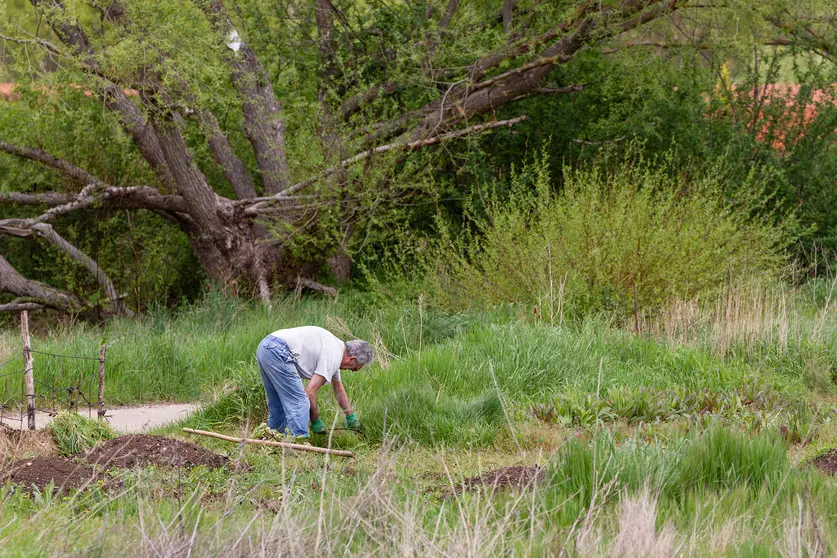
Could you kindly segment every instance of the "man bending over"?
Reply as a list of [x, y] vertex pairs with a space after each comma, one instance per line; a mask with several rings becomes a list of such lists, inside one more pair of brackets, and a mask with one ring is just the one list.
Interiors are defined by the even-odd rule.
[[[267, 425], [262, 424], [254, 430], [253, 437], [268, 435], [275, 437], [289, 432], [294, 438], [309, 438], [308, 423], [310, 417], [312, 431], [317, 434], [326, 434], [326, 426], [319, 416], [317, 401], [317, 392], [325, 383], [330, 383], [336, 400], [346, 416], [346, 426], [351, 429], [359, 429], [361, 424], [353, 412], [340, 376], [340, 369], [357, 371], [374, 360], [373, 352], [369, 343], [361, 340], [342, 341], [325, 329], [313, 326], [277, 330], [263, 339], [258, 347], [257, 360], [266, 393], [269, 413]], [[303, 386], [302, 379], [308, 379], [307, 385]]]

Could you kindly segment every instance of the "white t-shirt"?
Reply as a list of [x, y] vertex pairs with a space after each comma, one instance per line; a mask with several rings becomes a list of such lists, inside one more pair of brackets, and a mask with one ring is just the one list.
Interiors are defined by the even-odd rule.
[[304, 326], [275, 331], [272, 335], [285, 341], [296, 359], [296, 367], [300, 376], [306, 379], [311, 379], [314, 374], [322, 375], [329, 384], [334, 379], [341, 382], [339, 368], [343, 358], [345, 349], [345, 343], [325, 329], [314, 326]]

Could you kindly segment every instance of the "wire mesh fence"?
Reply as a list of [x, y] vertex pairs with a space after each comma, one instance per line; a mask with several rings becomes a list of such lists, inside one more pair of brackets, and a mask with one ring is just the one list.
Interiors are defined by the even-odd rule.
[[[62, 354], [39, 350], [29, 347], [28, 320], [22, 315], [21, 323], [23, 342], [23, 351], [0, 364], [0, 423], [18, 422], [23, 429], [24, 418], [29, 419], [28, 426], [33, 430], [35, 423], [35, 413], [46, 413], [53, 416], [64, 410], [80, 412], [86, 411], [91, 418], [95, 414], [104, 418], [104, 380], [106, 356], [106, 346], [102, 345], [99, 356]], [[31, 382], [26, 381], [27, 372], [31, 372]]]

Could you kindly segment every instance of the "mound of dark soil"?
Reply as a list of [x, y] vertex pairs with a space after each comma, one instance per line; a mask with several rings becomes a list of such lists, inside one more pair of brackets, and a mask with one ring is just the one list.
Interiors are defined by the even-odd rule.
[[211, 452], [193, 444], [165, 437], [139, 434], [122, 436], [98, 445], [85, 456], [89, 462], [108, 468], [114, 467], [129, 468], [136, 466], [153, 465], [182, 468], [190, 468], [203, 465], [213, 469], [226, 465], [228, 461], [227, 457]]
[[488, 472], [482, 475], [469, 478], [463, 480], [460, 486], [457, 487], [457, 492], [483, 490], [487, 489], [491, 491], [510, 489], [521, 489], [535, 484], [543, 480], [544, 476], [544, 469], [534, 466], [511, 466]]
[[60, 456], [52, 457], [39, 457], [21, 460], [4, 467], [0, 475], [0, 482], [9, 481], [29, 489], [34, 485], [41, 489], [46, 488], [50, 483], [54, 483], [56, 491], [66, 493], [73, 489], [78, 489], [97, 482], [99, 475], [95, 469], [87, 465], [78, 463], [68, 458]]
[[824, 454], [817, 457], [811, 462], [815, 468], [827, 474], [833, 475], [837, 474], [837, 447]]

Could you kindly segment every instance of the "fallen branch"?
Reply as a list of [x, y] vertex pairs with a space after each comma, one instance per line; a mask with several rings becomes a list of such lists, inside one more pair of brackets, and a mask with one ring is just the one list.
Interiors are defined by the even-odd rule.
[[219, 434], [214, 432], [183, 428], [182, 430], [187, 433], [220, 439], [231, 442], [243, 444], [256, 444], [265, 445], [315, 453], [327, 454], [342, 457], [354, 458], [355, 456], [351, 451], [341, 450], [283, 442], [245, 438], [241, 438]]
[[297, 277], [297, 283], [298, 287], [305, 287], [316, 292], [327, 295], [331, 297], [337, 297], [338, 293], [337, 289], [317, 282], [308, 278]]
[[316, 175], [304, 181], [298, 183], [272, 196], [239, 201], [238, 203], [250, 205], [244, 212], [248, 214], [258, 214], [268, 203], [290, 199], [292, 195], [318, 181], [374, 155], [395, 150], [413, 150], [436, 144], [449, 139], [460, 138], [478, 132], [499, 127], [512, 126], [527, 119], [526, 115], [522, 115], [515, 118], [476, 125], [430, 138], [408, 142], [395, 142], [375, 147], [355, 155], [332, 167], [327, 168]]

